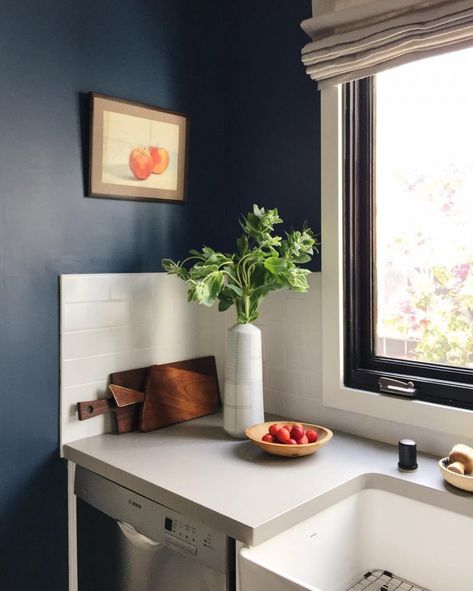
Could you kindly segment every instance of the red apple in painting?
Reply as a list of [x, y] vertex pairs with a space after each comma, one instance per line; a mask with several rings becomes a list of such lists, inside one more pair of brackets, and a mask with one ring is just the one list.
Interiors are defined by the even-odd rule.
[[157, 146], [150, 146], [149, 150], [151, 154], [153, 161], [153, 167], [152, 172], [155, 174], [161, 174], [168, 168], [170, 158], [169, 153], [165, 148], [161, 148]]
[[154, 164], [153, 159], [149, 150], [143, 147], [137, 147], [130, 152], [129, 159], [129, 167], [134, 176], [139, 180], [146, 180], [151, 174]]

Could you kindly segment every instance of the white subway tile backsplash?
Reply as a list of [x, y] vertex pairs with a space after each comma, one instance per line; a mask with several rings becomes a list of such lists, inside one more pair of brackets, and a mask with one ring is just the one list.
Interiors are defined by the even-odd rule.
[[[319, 371], [312, 373], [308, 374], [304, 374], [304, 381], [302, 393], [303, 397], [307, 399], [317, 400], [321, 400], [322, 396], [322, 374], [320, 369]], [[317, 367], [321, 368], [321, 361], [319, 358], [317, 361]]]
[[320, 424], [320, 420], [318, 416], [317, 409], [318, 408], [313, 399], [308, 399], [301, 396], [296, 396], [288, 395], [285, 397], [286, 409], [286, 415], [288, 419], [299, 420], [310, 423]]
[[289, 321], [285, 323], [284, 328], [285, 336], [283, 337], [286, 348], [301, 347], [306, 346], [305, 331], [305, 326], [310, 323], [310, 319], [305, 322], [302, 322], [300, 316], [297, 321]]
[[132, 300], [152, 299], [153, 295], [154, 274], [144, 274], [126, 274], [116, 275], [109, 280], [110, 288], [110, 299], [113, 300], [134, 299]]
[[[61, 433], [62, 443], [112, 430], [112, 418], [106, 415], [81, 422], [75, 416], [75, 402], [106, 396], [107, 377], [111, 372], [211, 354], [215, 354], [222, 393], [227, 329], [237, 321], [233, 307], [225, 313], [187, 302], [187, 286], [176, 277], [161, 273], [149, 274], [71, 275], [61, 277]], [[320, 332], [321, 320], [320, 295], [321, 287], [320, 276], [313, 274], [308, 278], [312, 289], [306, 294], [284, 291], [270, 293], [263, 304], [261, 316], [256, 323], [262, 329], [265, 400], [265, 408], [267, 412], [309, 421], [320, 395], [320, 377], [321, 357]]]
[[315, 362], [318, 359], [317, 350], [306, 347], [292, 347], [288, 346], [286, 349], [286, 367], [291, 370], [308, 373], [316, 372], [318, 368], [316, 367]]
[[76, 407], [77, 402], [106, 398], [107, 396], [107, 381], [87, 384], [65, 388], [63, 387], [61, 391], [61, 425], [63, 434], [67, 434], [67, 441], [72, 441], [92, 436], [111, 431], [113, 418], [110, 413], [96, 417], [94, 419], [83, 421], [78, 421]]
[[67, 387], [63, 386], [62, 391], [62, 400], [65, 404], [62, 405], [64, 416], [75, 416], [75, 406], [77, 402], [97, 399], [101, 399], [107, 397], [107, 383], [106, 379], [101, 381]]
[[94, 302], [87, 304], [88, 308], [87, 313], [88, 314], [87, 325], [82, 328], [96, 328], [109, 327], [129, 324], [129, 303], [125, 300], [118, 301]]
[[265, 387], [264, 390], [264, 404], [265, 412], [267, 413], [279, 415], [283, 417], [288, 417], [287, 399], [286, 395], [276, 391], [271, 390]]
[[285, 292], [270, 292], [265, 299], [262, 304], [261, 309], [261, 317], [265, 320], [279, 320], [283, 317], [285, 317], [285, 308], [287, 300], [287, 295], [285, 295]]
[[264, 330], [265, 338], [274, 341], [284, 341], [285, 337], [285, 323], [282, 319], [272, 320], [264, 318], [264, 325], [261, 320], [258, 321], [258, 325], [264, 326]]
[[166, 294], [172, 297], [179, 293], [184, 295], [187, 291], [187, 285], [175, 275], [169, 275], [165, 273], [157, 273], [153, 275], [153, 296], [161, 298]]
[[287, 297], [285, 318], [288, 324], [292, 323], [309, 322], [315, 322], [319, 313], [313, 301], [309, 299], [303, 300], [302, 299], [303, 294], [299, 294], [301, 298]]
[[304, 323], [303, 328], [302, 334], [303, 344], [318, 350], [321, 348], [322, 341], [321, 340], [321, 318], [317, 318], [309, 322]]
[[152, 347], [153, 342], [149, 324], [139, 324], [132, 326], [124, 326], [68, 332], [64, 333], [62, 339], [62, 351], [63, 359], [67, 360], [82, 357], [89, 357], [93, 356]]
[[130, 358], [130, 354], [135, 352], [124, 351], [116, 353], [91, 357], [85, 357], [67, 360], [64, 360], [62, 366], [62, 383], [63, 387], [67, 387], [81, 384], [85, 384], [100, 381], [107, 377], [110, 373], [125, 369], [133, 369], [129, 366]]
[[133, 325], [146, 324], [152, 324], [155, 320], [156, 310], [160, 303], [153, 299], [138, 299], [134, 297], [128, 301], [128, 315], [127, 324]]
[[264, 369], [264, 380], [265, 388], [278, 392], [281, 394], [291, 394], [295, 396], [300, 396], [304, 395], [304, 374], [301, 372], [288, 370], [287, 368], [266, 365]]
[[223, 373], [226, 318], [215, 309], [188, 304], [186, 284], [174, 277], [160, 273], [156, 274], [91, 275], [63, 276], [61, 280], [61, 441], [64, 443], [111, 430], [112, 418], [106, 415], [80, 422], [76, 415], [76, 402], [82, 400], [91, 400], [106, 396], [107, 380], [111, 372], [212, 354], [216, 356], [218, 370]]
[[263, 359], [263, 364], [270, 366], [276, 366], [285, 367], [286, 352], [286, 348], [283, 341], [273, 341], [263, 337], [263, 349], [262, 353]]
[[64, 303], [99, 301], [108, 300], [110, 295], [110, 286], [108, 281], [102, 276], [77, 275], [62, 276], [62, 288], [65, 293]]
[[88, 327], [88, 303], [64, 303], [62, 307], [62, 330], [66, 331], [79, 330], [84, 329]]
[[65, 303], [63, 306], [63, 330], [67, 331], [91, 329], [124, 325], [128, 324], [129, 315], [128, 302], [124, 300], [120, 301], [113, 301], [78, 303]]
[[321, 341], [320, 337], [321, 323], [321, 275], [311, 274], [309, 278], [310, 290], [303, 294], [286, 290], [270, 294], [262, 307], [262, 314], [257, 323], [263, 327], [263, 346], [265, 411], [302, 420], [310, 421], [312, 410], [320, 397], [321, 379]]

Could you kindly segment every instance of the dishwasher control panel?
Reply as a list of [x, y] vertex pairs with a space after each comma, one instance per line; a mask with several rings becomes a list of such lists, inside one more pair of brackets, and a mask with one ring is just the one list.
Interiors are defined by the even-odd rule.
[[227, 537], [223, 534], [212, 529], [187, 517], [166, 508], [164, 519], [164, 543], [169, 547], [186, 554], [197, 556], [200, 560], [204, 559], [205, 563], [215, 569], [220, 570], [217, 563], [222, 559], [228, 562], [228, 556], [226, 551], [222, 555], [221, 548], [225, 548], [227, 543]]
[[226, 535], [211, 528], [202, 523], [140, 495], [84, 468], [77, 466], [75, 477], [75, 495], [115, 520], [127, 523], [145, 536], [178, 552], [187, 555], [212, 569], [225, 574], [232, 561], [232, 542]]

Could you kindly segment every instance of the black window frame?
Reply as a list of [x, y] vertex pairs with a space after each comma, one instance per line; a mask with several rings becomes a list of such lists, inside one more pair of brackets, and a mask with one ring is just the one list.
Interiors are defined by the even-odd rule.
[[358, 80], [345, 84], [343, 91], [344, 153], [344, 331], [345, 335], [344, 352], [344, 382], [346, 387], [380, 393], [378, 381], [382, 377], [413, 382], [416, 392], [412, 399], [473, 410], [473, 369], [449, 366], [377, 356], [375, 354], [374, 311], [374, 262], [375, 258], [373, 221], [374, 217], [374, 180], [375, 152], [374, 148], [375, 134], [375, 77]]

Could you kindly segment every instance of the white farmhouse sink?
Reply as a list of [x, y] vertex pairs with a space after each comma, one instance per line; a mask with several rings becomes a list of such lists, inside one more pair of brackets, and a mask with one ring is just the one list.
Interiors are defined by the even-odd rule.
[[[386, 570], [416, 584], [416, 588], [432, 591], [469, 591], [473, 589], [472, 559], [473, 517], [444, 508], [454, 496], [446, 492], [432, 491], [426, 492], [418, 485], [403, 482], [401, 495], [385, 489], [399, 489], [394, 478], [381, 478], [381, 488], [371, 488], [374, 482], [354, 493], [347, 484], [348, 495], [327, 508], [283, 533], [256, 547], [241, 549], [239, 563], [241, 591], [297, 591], [301, 590], [322, 591], [347, 591], [369, 571], [376, 569]], [[400, 589], [412, 589], [407, 586]]]

